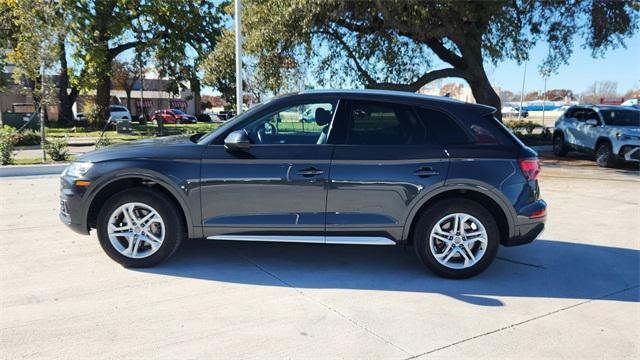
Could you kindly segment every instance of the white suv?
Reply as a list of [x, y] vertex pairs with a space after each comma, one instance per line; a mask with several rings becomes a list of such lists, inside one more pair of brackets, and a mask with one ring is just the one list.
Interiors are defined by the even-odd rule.
[[126, 107], [117, 105], [110, 105], [110, 119], [113, 121], [131, 120], [132, 119], [131, 115], [129, 111]]
[[618, 159], [623, 159], [630, 162], [640, 162], [640, 110], [628, 107], [603, 105], [581, 105], [571, 107], [556, 121], [553, 139], [553, 151], [556, 156], [564, 156], [569, 151], [573, 150], [591, 153], [595, 153], [596, 161], [599, 166], [609, 167]]

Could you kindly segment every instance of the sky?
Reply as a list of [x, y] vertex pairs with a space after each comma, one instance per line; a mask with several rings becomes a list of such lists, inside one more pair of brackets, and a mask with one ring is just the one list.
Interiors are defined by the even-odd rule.
[[[586, 91], [588, 87], [596, 81], [616, 81], [618, 85], [618, 92], [623, 93], [633, 88], [640, 88], [640, 34], [636, 33], [633, 37], [626, 40], [627, 49], [621, 48], [610, 50], [601, 58], [592, 58], [590, 50], [580, 48], [580, 39], [575, 39], [573, 53], [567, 65], [562, 65], [556, 74], [552, 74], [547, 81], [547, 89], [562, 88], [567, 88], [579, 93]], [[493, 85], [519, 93], [521, 89], [524, 70], [524, 64], [519, 65], [514, 61], [505, 61], [495, 66], [488, 64], [487, 71], [490, 80]], [[527, 65], [527, 71], [525, 79], [525, 93], [532, 91], [543, 91], [544, 81], [537, 68], [548, 52], [547, 42], [540, 42], [530, 53], [530, 59]]]
[[[565, 66], [561, 65], [556, 73], [552, 74], [547, 81], [547, 89], [570, 89], [576, 94], [580, 94], [596, 81], [614, 81], [618, 83], [618, 92], [622, 94], [633, 88], [640, 88], [640, 32], [625, 41], [627, 48], [618, 48], [614, 50], [610, 50], [601, 57], [593, 58], [590, 50], [581, 48], [581, 39], [574, 39], [573, 53]], [[489, 62], [485, 64], [486, 71], [492, 85], [519, 94], [521, 90], [525, 66], [524, 63], [519, 65], [514, 61], [510, 60], [499, 63], [495, 66]], [[548, 53], [548, 44], [541, 40], [530, 52], [530, 58], [527, 64], [524, 89], [526, 93], [534, 91], [544, 91], [544, 80], [540, 74], [538, 68]], [[203, 94], [219, 95], [218, 92], [209, 87], [203, 87]], [[453, 82], [464, 82], [462, 79], [443, 79], [442, 83]]]

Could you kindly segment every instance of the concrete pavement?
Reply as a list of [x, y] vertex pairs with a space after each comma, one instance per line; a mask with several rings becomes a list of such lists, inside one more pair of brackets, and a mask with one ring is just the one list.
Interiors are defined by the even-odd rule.
[[562, 358], [639, 358], [640, 327], [640, 177], [630, 169], [600, 169], [578, 159], [545, 161], [541, 178], [542, 194], [550, 205], [547, 229], [541, 239], [527, 246], [500, 249], [498, 258], [486, 272], [475, 278], [461, 281], [439, 279], [422, 268], [411, 250], [397, 247], [372, 247], [187, 241], [169, 262], [149, 270], [126, 270], [105, 257], [95, 238], [76, 235], [57, 221], [58, 178], [54, 177], [0, 178], [0, 301], [0, 353], [3, 358], [345, 358]]

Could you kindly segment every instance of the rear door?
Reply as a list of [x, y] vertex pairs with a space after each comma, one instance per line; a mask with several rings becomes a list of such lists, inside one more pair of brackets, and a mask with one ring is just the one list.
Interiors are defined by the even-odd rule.
[[327, 243], [345, 241], [337, 236], [352, 236], [353, 243], [378, 243], [379, 239], [389, 238], [393, 240], [401, 240], [404, 223], [412, 206], [422, 194], [444, 183], [448, 169], [448, 159], [442, 147], [434, 142], [427, 129], [411, 106], [388, 102], [353, 100], [346, 103], [344, 125], [339, 129], [345, 134], [335, 146], [331, 167], [330, 183], [327, 200]]

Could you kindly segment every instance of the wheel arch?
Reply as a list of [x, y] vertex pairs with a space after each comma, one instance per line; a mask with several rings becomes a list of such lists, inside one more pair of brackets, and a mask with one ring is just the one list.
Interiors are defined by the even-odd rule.
[[612, 141], [608, 138], [603, 136], [600, 136], [596, 141], [595, 145], [594, 152], [597, 151], [598, 147], [603, 143], [608, 143], [612, 146], [613, 145]]
[[147, 187], [156, 190], [168, 197], [177, 207], [177, 209], [181, 215], [181, 219], [187, 229], [190, 238], [199, 236], [195, 232], [190, 210], [186, 200], [180, 195], [178, 191], [171, 186], [169, 181], [165, 180], [163, 176], [149, 171], [140, 171], [139, 169], [134, 171], [128, 171], [120, 173], [114, 176], [110, 176], [108, 181], [99, 184], [88, 194], [83, 212], [83, 226], [88, 229], [95, 228], [98, 214], [102, 204], [110, 197], [121, 190], [128, 189], [134, 187]]
[[500, 243], [504, 242], [515, 235], [515, 223], [514, 210], [510, 209], [505, 200], [501, 199], [498, 195], [485, 188], [469, 185], [458, 185], [454, 186], [444, 186], [423, 199], [415, 205], [409, 215], [403, 231], [403, 240], [408, 244], [412, 244], [414, 231], [417, 223], [421, 215], [430, 207], [441, 200], [454, 197], [459, 197], [469, 199], [477, 202], [483, 206], [494, 216], [500, 232]]

